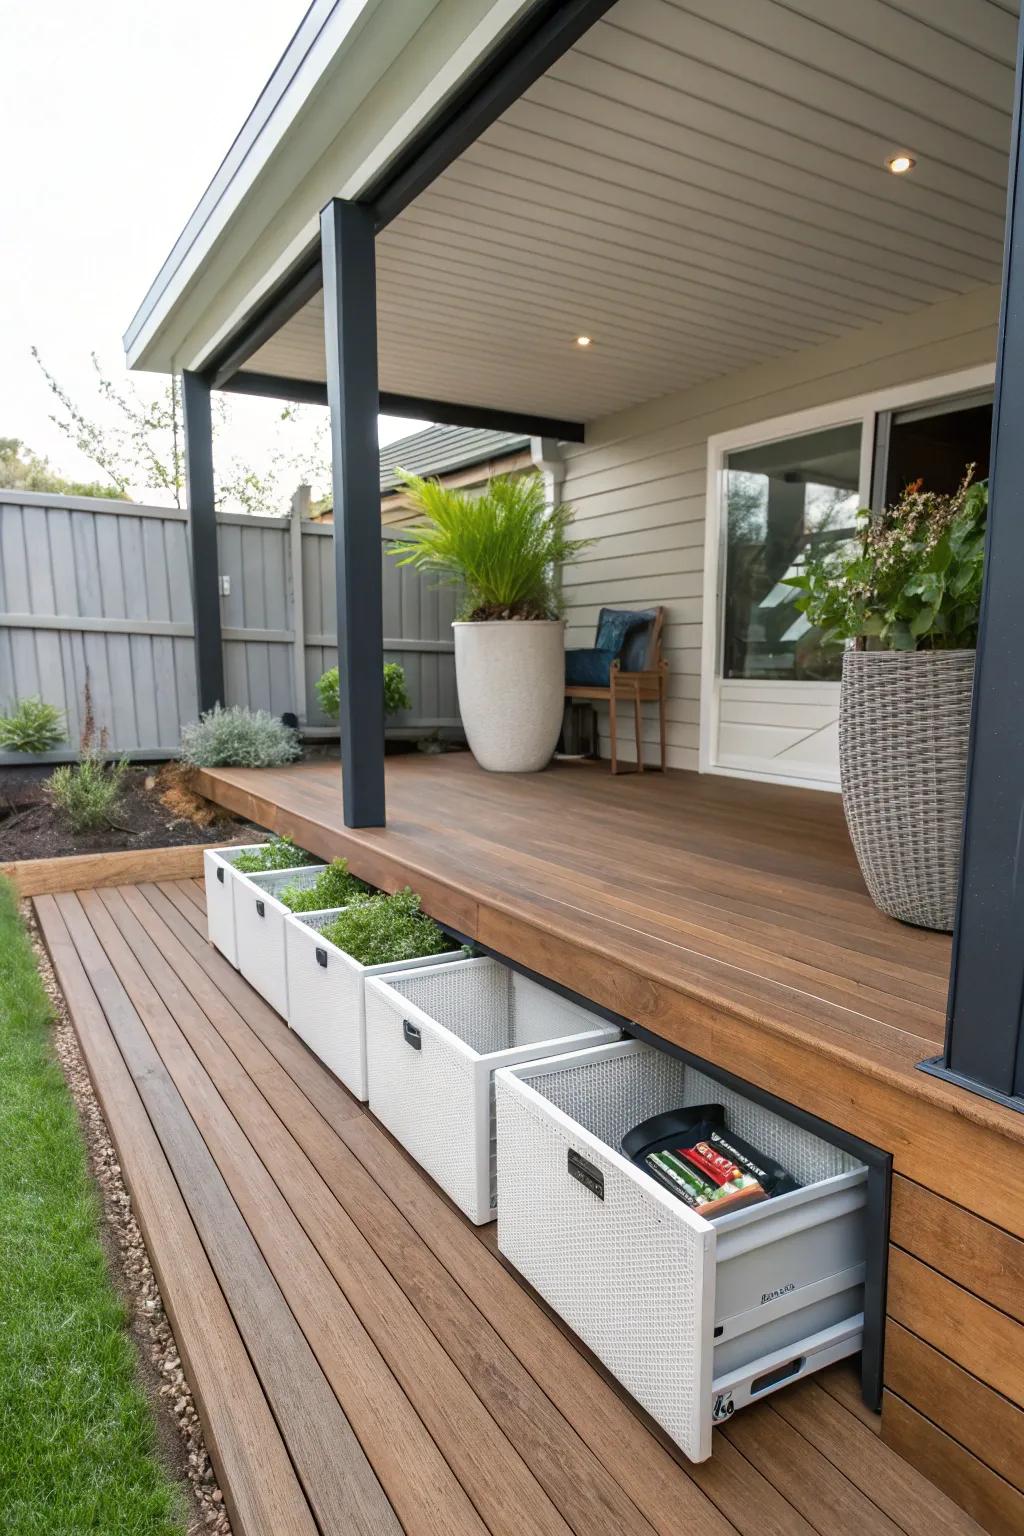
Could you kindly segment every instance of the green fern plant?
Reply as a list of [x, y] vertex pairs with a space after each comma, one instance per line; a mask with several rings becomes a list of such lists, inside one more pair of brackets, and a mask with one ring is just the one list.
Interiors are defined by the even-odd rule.
[[442, 584], [464, 585], [463, 617], [473, 620], [516, 619], [551, 619], [559, 616], [561, 606], [556, 583], [559, 567], [577, 558], [592, 541], [569, 538], [568, 531], [574, 514], [566, 504], [548, 508], [541, 475], [495, 476], [482, 493], [475, 495], [443, 486], [400, 469], [397, 474], [424, 523], [410, 528], [402, 540], [392, 545], [391, 553], [401, 564], [436, 573]]

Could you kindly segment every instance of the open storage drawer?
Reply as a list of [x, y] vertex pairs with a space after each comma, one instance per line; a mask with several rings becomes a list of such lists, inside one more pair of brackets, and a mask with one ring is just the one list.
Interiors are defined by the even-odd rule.
[[[694, 1462], [710, 1456], [712, 1424], [780, 1387], [861, 1349], [866, 1247], [867, 1168], [855, 1156], [669, 1053], [634, 1040], [507, 1068], [496, 1077], [499, 1185], [498, 1238], [500, 1249]], [[624, 1132], [657, 1113], [708, 1102], [724, 1106], [727, 1127], [785, 1166], [802, 1188], [708, 1221], [697, 1214], [619, 1151]]]
[[260, 844], [217, 851], [208, 849], [204, 851], [204, 878], [209, 940], [234, 966], [238, 966], [234, 903], [235, 886], [243, 877], [236, 873], [233, 866], [240, 854], [260, 851], [264, 845]]
[[325, 866], [317, 864], [283, 870], [236, 876], [235, 905], [235, 925], [238, 967], [245, 978], [283, 1018], [288, 1016], [285, 933], [285, 920], [290, 910], [277, 898], [280, 892], [292, 884], [306, 889], [315, 883]]
[[370, 1109], [475, 1224], [484, 1224], [495, 1217], [496, 1192], [493, 1073], [499, 1067], [619, 1038], [619, 1028], [554, 991], [490, 958], [473, 958], [366, 982], [366, 1033]]
[[286, 914], [285, 927], [289, 1025], [361, 1102], [368, 1098], [365, 1008], [365, 980], [452, 962], [454, 952], [371, 966], [364, 965], [321, 936], [321, 930], [333, 922], [342, 909]]

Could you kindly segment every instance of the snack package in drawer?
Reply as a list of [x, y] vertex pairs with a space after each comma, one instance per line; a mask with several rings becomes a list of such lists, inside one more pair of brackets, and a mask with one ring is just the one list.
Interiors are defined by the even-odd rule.
[[713, 1104], [662, 1113], [645, 1121], [627, 1133], [622, 1143], [624, 1153], [636, 1164], [701, 1216], [710, 1220], [800, 1187], [783, 1167], [726, 1128], [724, 1107]]

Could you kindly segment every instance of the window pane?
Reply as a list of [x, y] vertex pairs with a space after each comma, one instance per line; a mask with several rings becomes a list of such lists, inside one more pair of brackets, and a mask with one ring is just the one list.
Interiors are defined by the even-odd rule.
[[850, 535], [861, 500], [859, 493], [861, 426], [855, 423], [728, 454], [726, 464], [727, 533], [723, 677], [831, 681], [841, 675], [841, 653], [821, 650], [819, 634], [795, 608], [796, 591], [782, 580], [797, 569], [810, 548], [819, 551]]

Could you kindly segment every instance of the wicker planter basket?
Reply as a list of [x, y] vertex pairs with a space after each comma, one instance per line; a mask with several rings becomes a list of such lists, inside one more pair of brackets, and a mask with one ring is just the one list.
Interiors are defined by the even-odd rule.
[[905, 922], [949, 932], [954, 921], [960, 858], [966, 765], [975, 651], [849, 652], [844, 656], [840, 720], [840, 762], [844, 810], [860, 868], [873, 901], [884, 912]]

